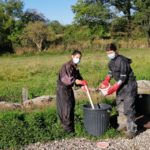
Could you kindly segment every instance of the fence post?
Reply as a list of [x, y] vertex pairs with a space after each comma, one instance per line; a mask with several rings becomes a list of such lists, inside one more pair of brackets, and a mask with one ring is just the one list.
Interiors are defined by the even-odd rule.
[[28, 89], [24, 87], [22, 89], [22, 98], [23, 102], [26, 100], [28, 100]]

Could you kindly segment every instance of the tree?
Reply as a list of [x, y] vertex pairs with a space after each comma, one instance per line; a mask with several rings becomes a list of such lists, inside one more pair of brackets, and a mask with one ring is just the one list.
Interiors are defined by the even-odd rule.
[[30, 22], [36, 22], [37, 21], [46, 22], [46, 20], [45, 16], [41, 13], [38, 12], [34, 9], [27, 9], [23, 14], [21, 18], [21, 19], [24, 25], [25, 23], [25, 25], [28, 24]]
[[5, 12], [4, 13], [8, 16], [14, 18], [20, 18], [21, 14], [22, 16], [23, 9], [23, 5], [24, 7], [22, 0], [1, 0], [2, 2], [3, 7], [4, 5]]
[[78, 0], [76, 4], [73, 7], [72, 5], [72, 9], [75, 14], [75, 23], [82, 25], [86, 25], [90, 28], [91, 32], [91, 35], [95, 35], [99, 37], [105, 36], [105, 35], [107, 32], [107, 26], [108, 20], [109, 20], [111, 16], [109, 10], [106, 6], [104, 1], [100, 0]]
[[11, 38], [9, 38], [14, 32], [14, 30], [16, 23], [22, 14], [23, 4], [24, 3], [20, 0], [0, 0], [0, 37], [1, 35], [0, 44], [0, 48], [1, 52], [3, 52], [7, 50], [7, 51], [12, 52], [13, 50], [13, 48]]
[[132, 13], [131, 13], [133, 9], [135, 9], [134, 5], [133, 0], [110, 0], [110, 2], [111, 6], [115, 6], [116, 9], [120, 11], [118, 12], [122, 12], [126, 18], [128, 23], [127, 27], [128, 31], [127, 29], [128, 37], [132, 36], [131, 35], [131, 25], [132, 17]]
[[118, 36], [116, 37], [121, 37], [126, 35], [127, 31], [127, 27], [128, 25], [127, 20], [123, 17], [119, 17], [115, 19], [111, 22], [111, 35], [115, 37]]
[[85, 41], [89, 40], [90, 36], [91, 36], [90, 33], [89, 28], [86, 26], [69, 25], [65, 30], [64, 35], [64, 41], [66, 45], [69, 44], [74, 44], [78, 42], [79, 41]]
[[38, 21], [36, 22], [29, 22], [27, 26], [25, 28], [23, 32], [23, 34], [22, 39], [26, 39], [27, 41], [32, 43], [35, 44], [39, 52], [43, 51], [42, 50], [43, 44], [44, 41], [49, 39], [53, 37], [53, 33], [48, 29], [47, 25], [42, 22]]
[[56, 20], [52, 21], [47, 25], [51, 27], [53, 31], [57, 34], [63, 34], [64, 30], [64, 27], [59, 21]]
[[135, 22], [140, 25], [143, 30], [145, 33], [147, 37], [148, 48], [149, 46], [150, 48], [150, 1], [148, 0], [135, 0], [135, 4], [137, 9], [135, 15]]

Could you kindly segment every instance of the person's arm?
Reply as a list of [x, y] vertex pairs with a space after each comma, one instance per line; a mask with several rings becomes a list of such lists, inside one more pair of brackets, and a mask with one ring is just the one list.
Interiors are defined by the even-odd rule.
[[108, 87], [109, 85], [110, 80], [111, 80], [110, 76], [107, 75], [103, 81], [102, 80], [102, 84], [101, 82], [99, 88], [104, 89]]
[[76, 72], [76, 77], [75, 84], [80, 86], [84, 86], [87, 85], [87, 81], [83, 79], [83, 78], [80, 73], [79, 69], [77, 69]]
[[80, 73], [79, 69], [77, 69], [76, 72], [76, 79], [81, 80], [83, 80], [83, 78]]
[[121, 61], [120, 68], [120, 77], [118, 81], [119, 82], [117, 82], [111, 87], [109, 89], [107, 93], [107, 95], [109, 95], [117, 91], [120, 87], [126, 80], [127, 78], [128, 66], [129, 64], [125, 61]]
[[121, 82], [124, 83], [127, 79], [128, 78], [129, 66], [128, 62], [124, 61], [122, 61], [121, 64], [120, 77], [119, 81], [117, 82]]
[[110, 62], [108, 65], [109, 70], [108, 73], [105, 78], [100, 85], [99, 88], [103, 89], [108, 87], [111, 79], [112, 77], [112, 70], [111, 72]]
[[63, 64], [60, 74], [61, 81], [66, 85], [69, 86], [69, 85], [73, 85], [75, 81], [75, 78], [71, 73], [69, 65], [65, 64], [64, 66]]
[[83, 79], [79, 71], [79, 69], [77, 69], [76, 72], [76, 78], [75, 83], [77, 86], [81, 86], [83, 84], [81, 84]]

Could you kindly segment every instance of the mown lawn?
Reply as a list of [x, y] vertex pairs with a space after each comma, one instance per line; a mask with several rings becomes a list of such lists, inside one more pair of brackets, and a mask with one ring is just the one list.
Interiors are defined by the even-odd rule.
[[[22, 88], [24, 87], [28, 88], [29, 92], [29, 97], [31, 98], [42, 95], [55, 95], [56, 84], [58, 71], [62, 64], [70, 59], [70, 53], [63, 53], [53, 54], [48, 52], [44, 52], [40, 54], [31, 55], [17, 56], [13, 55], [5, 56], [1, 56], [0, 59], [0, 100], [3, 100], [15, 102], [20, 102], [21, 98]], [[107, 66], [108, 60], [105, 53], [102, 51], [92, 51], [88, 52], [83, 51], [83, 57], [79, 67], [80, 67], [80, 71], [82, 75], [88, 82], [89, 86], [93, 87], [97, 87], [99, 83], [104, 77], [107, 72]], [[132, 67], [138, 80], [145, 79], [150, 80], [150, 49], [136, 49], [132, 50], [128, 49], [120, 50], [120, 53], [132, 59], [133, 60]]]

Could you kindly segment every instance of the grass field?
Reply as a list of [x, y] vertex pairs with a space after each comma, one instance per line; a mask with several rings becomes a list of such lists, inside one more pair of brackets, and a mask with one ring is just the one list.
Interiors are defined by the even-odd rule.
[[[21, 98], [22, 88], [24, 87], [28, 88], [29, 92], [29, 97], [31, 98], [42, 95], [55, 95], [56, 84], [58, 72], [62, 64], [70, 59], [70, 53], [64, 53], [54, 54], [47, 52], [40, 53], [42, 54], [28, 55], [17, 56], [15, 55], [1, 56], [0, 59], [0, 100], [3, 100], [15, 102], [20, 102]], [[97, 87], [99, 83], [104, 77], [107, 73], [107, 66], [108, 60], [105, 53], [101, 51], [89, 51], [87, 52], [83, 52], [83, 57], [79, 67], [80, 67], [80, 71], [82, 75], [88, 82], [90, 87]], [[150, 80], [150, 49], [138, 49], [132, 50], [128, 49], [124, 49], [119, 52], [133, 60], [132, 67], [138, 80], [145, 79]]]

